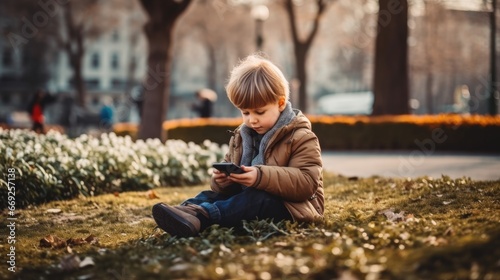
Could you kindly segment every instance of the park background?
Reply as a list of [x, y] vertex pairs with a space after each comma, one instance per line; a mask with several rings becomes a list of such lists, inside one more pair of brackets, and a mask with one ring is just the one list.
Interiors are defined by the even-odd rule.
[[[307, 225], [254, 220], [237, 229], [213, 226], [198, 237], [186, 239], [173, 237], [158, 229], [151, 217], [151, 207], [160, 201], [174, 205], [208, 188], [211, 163], [222, 160], [227, 147], [227, 134], [220, 132], [236, 127], [242, 120], [224, 95], [224, 85], [231, 68], [244, 56], [261, 50], [282, 68], [291, 83], [293, 104], [309, 115], [322, 146], [329, 149], [408, 149], [412, 152], [403, 159], [426, 165], [437, 150], [498, 152], [500, 142], [496, 63], [496, 1], [315, 0], [251, 1], [239, 0], [127, 1], [9, 0], [0, 2], [0, 124], [0, 207], [7, 218], [0, 220], [1, 278], [12, 279], [378, 279], [499, 279], [500, 252], [499, 181], [475, 181], [468, 177], [432, 176], [405, 176], [399, 179], [394, 172], [367, 177], [345, 176], [324, 170], [325, 214], [323, 222]], [[49, 91], [58, 99], [46, 109], [48, 132], [40, 134], [30, 131], [26, 107], [32, 95], [39, 88]], [[196, 89], [212, 88], [218, 95], [214, 117], [201, 121], [190, 109]], [[97, 114], [110, 97], [113, 101], [115, 134], [100, 125]], [[138, 115], [141, 93], [144, 115]]]
[[[165, 3], [145, 9], [138, 1], [2, 1], [0, 48], [0, 122], [22, 127], [30, 127], [26, 110], [27, 104], [36, 89], [42, 88], [57, 96], [57, 101], [46, 109], [47, 123], [62, 125], [70, 135], [77, 135], [99, 127], [98, 113], [108, 96], [113, 98], [115, 123], [140, 123], [138, 100], [148, 108], [142, 138], [166, 136], [159, 133], [162, 120], [169, 119], [193, 118], [197, 115], [191, 109], [195, 92], [202, 88], [210, 88], [218, 93], [213, 117], [238, 117], [239, 113], [228, 101], [224, 89], [230, 69], [242, 58], [251, 53], [262, 51], [283, 70], [291, 85], [291, 99], [294, 106], [309, 114], [330, 115], [438, 114], [442, 113], [473, 114], [495, 114], [498, 110], [498, 94], [490, 94], [496, 82], [496, 22], [491, 1], [381, 1], [380, 14], [378, 1], [370, 0], [342, 1], [193, 1], [179, 12]], [[155, 32], [145, 32], [148, 26], [156, 26]], [[150, 22], [150, 12], [158, 17]]]

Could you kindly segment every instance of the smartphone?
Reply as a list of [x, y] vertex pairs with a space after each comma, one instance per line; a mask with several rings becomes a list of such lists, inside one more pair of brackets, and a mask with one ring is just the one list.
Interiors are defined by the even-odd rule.
[[220, 163], [213, 163], [212, 166], [220, 171], [225, 173], [228, 177], [230, 173], [234, 173], [239, 174], [244, 173], [244, 172], [240, 167], [233, 163], [222, 162]]

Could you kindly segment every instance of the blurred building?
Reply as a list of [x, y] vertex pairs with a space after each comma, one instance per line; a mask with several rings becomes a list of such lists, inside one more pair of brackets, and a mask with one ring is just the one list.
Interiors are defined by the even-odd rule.
[[[458, 10], [443, 6], [427, 10], [418, 8], [415, 1], [412, 6], [409, 21], [410, 35], [409, 42], [411, 97], [418, 106], [412, 107], [417, 114], [445, 112], [454, 106], [456, 88], [466, 85], [470, 91], [471, 113], [485, 113], [485, 93], [488, 87], [489, 31], [488, 13], [483, 11]], [[240, 58], [256, 51], [254, 22], [248, 5], [232, 6], [219, 6], [209, 1], [195, 1], [177, 23], [174, 36], [169, 118], [194, 117], [194, 113], [189, 109], [196, 91], [201, 88], [212, 88], [218, 95], [214, 117], [239, 116], [225, 95], [224, 88], [230, 71]], [[376, 36], [377, 1], [335, 1], [322, 18], [320, 28], [308, 55], [307, 67], [310, 113], [336, 113], [326, 107], [320, 98], [337, 93], [369, 92], [372, 82], [374, 41]], [[113, 27], [95, 37], [86, 39], [82, 70], [87, 92], [87, 105], [91, 113], [97, 114], [103, 95], [113, 97], [117, 121], [138, 121], [135, 103], [128, 97], [140, 95], [140, 84], [143, 78], [156, 70], [146, 67], [147, 43], [143, 34], [144, 14], [139, 7], [118, 13], [120, 19]], [[52, 42], [32, 39], [22, 48], [15, 48], [7, 34], [20, 32], [23, 23], [21, 17], [5, 13], [0, 6], [0, 122], [6, 122], [13, 111], [24, 111], [27, 100], [38, 86], [60, 96], [59, 107], [53, 106], [47, 112], [48, 122], [58, 122], [69, 114], [81, 113], [73, 106], [75, 95], [73, 72], [67, 54]], [[281, 5], [269, 1], [270, 16], [263, 24], [263, 51], [278, 64], [292, 84], [292, 102], [295, 98], [293, 49], [286, 13]], [[297, 10], [301, 32], [305, 33], [310, 25], [307, 8]], [[363, 108], [355, 111], [370, 113], [366, 107], [371, 97], [356, 101], [359, 96], [343, 99], [353, 101], [342, 107], [355, 107], [362, 104]]]
[[[83, 111], [75, 107], [76, 94], [72, 68], [66, 51], [57, 46], [54, 42], [48, 40], [47, 45], [37, 46], [38, 42], [34, 40], [28, 40], [21, 46], [15, 46], [8, 34], [21, 34], [23, 25], [14, 17], [0, 17], [0, 28], [3, 27], [4, 31], [0, 39], [0, 122], [10, 122], [25, 118], [21, 117], [25, 110], [27, 102], [37, 88], [42, 88], [51, 93], [58, 95], [58, 102], [48, 107], [46, 114], [47, 123], [58, 123], [66, 121], [62, 119], [75, 118], [69, 114], [81, 113], [83, 118], [97, 120], [96, 115], [102, 104], [103, 97], [112, 97], [114, 106], [118, 109], [117, 121], [126, 121], [132, 118], [138, 119], [136, 107], [130, 98], [131, 94], [141, 82], [146, 72], [145, 61], [147, 55], [146, 50], [146, 42], [142, 33], [137, 31], [137, 27], [130, 24], [130, 18], [138, 16], [133, 13], [123, 13], [115, 27], [111, 30], [100, 34], [98, 38], [85, 40], [85, 51], [82, 61], [82, 70], [87, 97], [86, 102], [87, 110]], [[36, 52], [37, 56], [35, 61], [42, 69], [33, 69], [30, 65], [33, 59], [29, 52]], [[33, 76], [45, 76], [44, 81], [31, 82], [26, 79]]]

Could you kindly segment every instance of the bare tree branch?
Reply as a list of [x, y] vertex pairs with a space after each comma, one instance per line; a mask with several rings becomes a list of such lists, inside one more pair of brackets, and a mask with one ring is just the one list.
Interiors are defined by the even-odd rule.
[[297, 23], [297, 14], [296, 16], [293, 0], [284, 0], [284, 7], [287, 14], [291, 32], [294, 48], [296, 77], [299, 82], [299, 102], [298, 106], [303, 112], [307, 111], [307, 95], [306, 88], [307, 79], [306, 66], [307, 54], [313, 41], [317, 34], [321, 17], [326, 12], [327, 8], [334, 0], [315, 0], [316, 11], [314, 15], [312, 28], [303, 41], [299, 37]]

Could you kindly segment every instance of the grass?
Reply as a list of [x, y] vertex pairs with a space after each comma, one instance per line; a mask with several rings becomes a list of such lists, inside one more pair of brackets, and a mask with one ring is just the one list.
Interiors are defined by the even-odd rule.
[[[466, 178], [453, 180], [447, 177], [410, 179], [372, 178], [347, 178], [325, 173], [325, 223], [313, 225], [300, 225], [292, 223], [274, 223], [270, 221], [255, 221], [246, 223], [244, 228], [229, 229], [213, 226], [194, 239], [174, 238], [156, 228], [151, 215], [151, 206], [161, 201], [174, 205], [195, 195], [208, 186], [165, 188], [156, 189], [157, 199], [151, 192], [131, 192], [55, 202], [16, 211], [17, 217], [15, 234], [16, 272], [9, 272], [5, 266], [0, 273], [0, 278], [23, 279], [347, 279], [500, 279], [500, 181], [490, 182], [472, 181]], [[89, 257], [94, 264], [81, 268], [75, 268], [75, 255], [82, 259]], [[50, 235], [63, 240], [60, 244], [40, 241]], [[5, 233], [0, 239], [3, 252], [9, 252]], [[4, 218], [0, 225], [4, 230], [8, 223]], [[69, 246], [63, 245], [68, 239], [72, 239]], [[82, 242], [87, 236], [91, 242]], [[7, 261], [6, 253], [2, 253], [3, 259]]]

